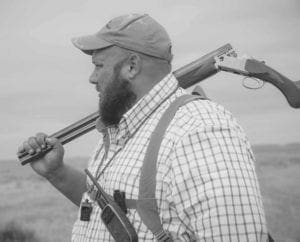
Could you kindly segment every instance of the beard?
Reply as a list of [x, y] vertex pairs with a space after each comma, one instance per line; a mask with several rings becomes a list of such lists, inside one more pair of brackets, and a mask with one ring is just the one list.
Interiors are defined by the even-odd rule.
[[120, 73], [123, 65], [125, 61], [121, 61], [115, 65], [113, 72], [114, 73], [109, 83], [106, 87], [104, 91], [103, 96], [99, 102], [99, 110], [100, 118], [102, 122], [105, 126], [115, 125], [119, 124], [120, 121], [123, 115], [133, 106], [136, 101], [136, 95], [132, 89], [132, 84], [126, 79], [121, 77]]

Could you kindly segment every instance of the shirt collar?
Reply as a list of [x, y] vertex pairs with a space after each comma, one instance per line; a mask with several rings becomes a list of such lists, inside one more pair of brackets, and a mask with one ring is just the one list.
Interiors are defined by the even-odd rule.
[[141, 123], [150, 116], [150, 115], [162, 102], [176, 90], [178, 86], [178, 82], [174, 75], [171, 73], [166, 76], [158, 83], [145, 95], [129, 110], [124, 114], [119, 124], [119, 130], [125, 131], [125, 136], [133, 134], [138, 128]]
[[178, 81], [172, 73], [169, 73], [158, 83], [145, 95], [129, 110], [124, 114], [118, 126], [113, 126], [105, 127], [99, 118], [97, 121], [96, 126], [97, 130], [105, 135], [107, 134], [109, 128], [117, 128], [119, 132], [118, 133], [124, 138], [129, 136], [135, 132], [139, 127], [139, 126], [144, 120], [148, 118], [153, 111], [168, 97], [178, 88]]

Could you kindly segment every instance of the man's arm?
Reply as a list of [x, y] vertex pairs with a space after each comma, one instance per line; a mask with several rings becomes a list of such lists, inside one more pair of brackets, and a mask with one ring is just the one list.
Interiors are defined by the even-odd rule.
[[32, 162], [30, 164], [33, 170], [38, 174], [45, 178], [55, 187], [63, 194], [75, 204], [78, 206], [80, 205], [82, 194], [87, 190], [86, 185], [86, 176], [84, 173], [77, 170], [68, 165], [64, 164], [63, 159], [64, 153], [64, 149], [61, 143], [58, 139], [54, 138], [48, 138], [44, 133], [39, 133], [35, 136], [31, 137], [27, 140], [19, 147], [18, 152], [26, 152], [32, 155], [41, 152], [41, 150], [48, 146], [52, 147], [51, 151], [37, 158]]
[[245, 241], [248, 239], [251, 241], [266, 241], [267, 235], [266, 223], [264, 213], [261, 197], [253, 163], [254, 161], [247, 139], [242, 130], [229, 116], [227, 117], [221, 112], [213, 112], [207, 111], [201, 120], [195, 120], [192, 122], [199, 123], [199, 127], [188, 133], [178, 142], [172, 153], [173, 181], [172, 192], [173, 200], [179, 219], [185, 228], [183, 233], [178, 235], [182, 240], [195, 237], [198, 241], [204, 239], [216, 241], [222, 240], [229, 241]]
[[76, 205], [79, 206], [80, 204], [83, 193], [87, 190], [86, 185], [86, 175], [82, 172], [68, 165], [64, 165], [46, 179], [64, 195]]

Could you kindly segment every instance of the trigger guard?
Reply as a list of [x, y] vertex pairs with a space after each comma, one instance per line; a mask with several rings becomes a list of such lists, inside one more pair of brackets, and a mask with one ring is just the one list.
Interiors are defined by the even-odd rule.
[[[252, 90], [256, 90], [260, 89], [265, 85], [265, 81], [260, 80], [256, 78], [250, 77], [244, 77], [243, 80], [242, 85], [246, 88]], [[254, 80], [258, 85], [256, 86], [258, 87], [255, 87], [247, 86], [246, 81], [248, 79]]]

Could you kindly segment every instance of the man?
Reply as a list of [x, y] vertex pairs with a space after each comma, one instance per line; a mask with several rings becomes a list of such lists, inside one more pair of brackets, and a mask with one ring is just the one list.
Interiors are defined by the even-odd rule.
[[[209, 100], [194, 100], [180, 107], [167, 129], [160, 148], [157, 163], [156, 185], [155, 194], [161, 223], [164, 229], [176, 241], [267, 241], [267, 234], [263, 206], [254, 167], [254, 157], [244, 131], [230, 113], [221, 106]], [[73, 44], [87, 54], [91, 55], [95, 69], [90, 78], [90, 82], [94, 84], [99, 95], [99, 105], [100, 119], [96, 126], [103, 136], [90, 159], [88, 167], [106, 192], [111, 195], [117, 190], [124, 192], [127, 199], [139, 199], [139, 181], [144, 158], [151, 134], [163, 113], [172, 102], [187, 92], [178, 86], [178, 82], [171, 73], [172, 56], [170, 39], [164, 28], [148, 15], [133, 14], [118, 17], [110, 21], [97, 34], [73, 39]], [[18, 149], [32, 153], [39, 152], [47, 144], [53, 145], [53, 150], [30, 165], [39, 174], [45, 178], [76, 205], [80, 206], [78, 218], [73, 227], [72, 241], [111, 241], [112, 237], [102, 222], [100, 216], [101, 210], [95, 201], [95, 189], [83, 173], [63, 163], [64, 150], [58, 140], [40, 133], [30, 138]], [[155, 237], [149, 228], [144, 223], [136, 209], [128, 209], [127, 216], [137, 232], [140, 241], [154, 241]], [[89, 208], [87, 218], [82, 219], [82, 207]]]

